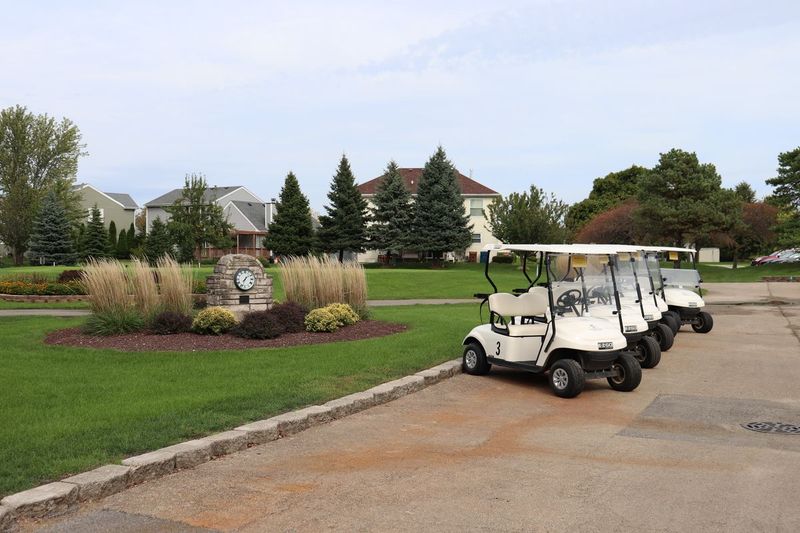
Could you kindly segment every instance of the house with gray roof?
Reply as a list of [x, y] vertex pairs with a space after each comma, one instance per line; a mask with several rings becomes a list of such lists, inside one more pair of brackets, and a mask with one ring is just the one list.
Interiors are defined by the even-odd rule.
[[86, 212], [87, 220], [91, 215], [91, 210], [94, 206], [98, 207], [102, 220], [107, 228], [113, 220], [118, 231], [128, 229], [135, 219], [135, 214], [139, 206], [128, 193], [117, 193], [103, 192], [91, 185], [83, 183], [75, 186], [75, 191], [80, 195], [80, 205]]
[[[223, 187], [208, 187], [203, 198], [208, 204], [215, 203], [221, 206], [228, 222], [233, 226], [232, 235], [235, 246], [227, 250], [208, 247], [201, 250], [201, 257], [219, 257], [228, 253], [241, 253], [266, 258], [270, 252], [263, 246], [263, 240], [267, 233], [267, 229], [274, 215], [274, 204], [265, 202], [256, 195], [243, 186], [227, 186]], [[170, 221], [170, 215], [166, 210], [181, 198], [182, 187], [171, 191], [144, 204], [147, 229], [149, 231], [153, 221], [158, 217], [164, 222]]]

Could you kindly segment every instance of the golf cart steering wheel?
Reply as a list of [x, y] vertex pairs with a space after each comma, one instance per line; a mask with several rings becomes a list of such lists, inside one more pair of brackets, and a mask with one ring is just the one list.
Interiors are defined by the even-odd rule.
[[596, 298], [598, 304], [610, 304], [610, 296], [606, 288], [602, 286], [593, 286], [588, 291], [588, 298]]
[[581, 301], [581, 292], [576, 289], [571, 289], [559, 296], [556, 302], [557, 307], [565, 309], [570, 309], [578, 316], [580, 316], [576, 305]]

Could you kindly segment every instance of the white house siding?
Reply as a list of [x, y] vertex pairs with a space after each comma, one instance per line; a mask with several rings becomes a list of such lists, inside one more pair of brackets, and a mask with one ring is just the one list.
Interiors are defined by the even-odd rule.
[[167, 223], [170, 219], [170, 215], [164, 208], [160, 207], [146, 207], [146, 217], [147, 231], [149, 234], [152, 223], [156, 218], [160, 218], [162, 222]]

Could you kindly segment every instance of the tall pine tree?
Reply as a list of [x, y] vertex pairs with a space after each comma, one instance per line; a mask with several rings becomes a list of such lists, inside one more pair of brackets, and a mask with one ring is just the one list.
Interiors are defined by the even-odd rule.
[[30, 245], [31, 258], [33, 262], [48, 264], [73, 264], [77, 258], [73, 247], [71, 222], [62, 203], [54, 191], [50, 191], [42, 199], [38, 215], [33, 221]]
[[136, 234], [134, 223], [132, 222], [129, 227], [127, 233], [127, 242], [129, 250], [133, 250], [135, 248], [139, 245], [139, 240]]
[[367, 204], [357, 187], [349, 162], [343, 154], [331, 185], [331, 189], [327, 195], [331, 205], [325, 206], [327, 216], [320, 216], [320, 229], [318, 233], [318, 239], [322, 250], [328, 252], [338, 252], [339, 262], [343, 261], [345, 251], [363, 251], [366, 240], [366, 216]]
[[171, 236], [166, 224], [157, 216], [151, 223], [150, 231], [147, 234], [144, 243], [144, 253], [150, 263], [153, 264], [160, 258], [166, 255], [172, 255], [173, 251]]
[[123, 229], [119, 234], [116, 247], [115, 254], [118, 259], [129, 259], [130, 253], [128, 243], [127, 235], [127, 231]]
[[430, 252], [438, 260], [445, 252], [465, 250], [470, 244], [472, 226], [466, 213], [457, 180], [456, 170], [447, 157], [443, 148], [439, 146], [426, 164], [419, 182], [416, 201], [414, 222], [415, 248], [421, 251]]
[[290, 171], [286, 178], [275, 207], [276, 211], [275, 217], [268, 227], [268, 233], [263, 245], [275, 254], [284, 256], [297, 255], [307, 255], [312, 249], [314, 242], [314, 234], [308, 198], [302, 193], [297, 178]]
[[115, 222], [112, 220], [109, 225], [108, 232], [108, 253], [113, 256], [115, 254], [117, 246], [117, 232]]
[[84, 233], [83, 254], [83, 258], [102, 258], [107, 256], [108, 244], [108, 233], [106, 230], [96, 203], [91, 210], [91, 216]]
[[372, 223], [367, 229], [370, 249], [386, 250], [387, 260], [391, 261], [392, 251], [397, 251], [399, 255], [412, 244], [413, 205], [410, 192], [406, 187], [395, 162], [390, 160], [383, 177], [378, 186], [373, 200], [374, 206], [371, 210]]

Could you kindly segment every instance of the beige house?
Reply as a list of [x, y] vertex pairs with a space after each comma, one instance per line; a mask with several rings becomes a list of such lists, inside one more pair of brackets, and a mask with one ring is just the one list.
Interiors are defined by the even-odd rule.
[[[500, 197], [500, 193], [466, 176], [457, 171], [457, 179], [463, 202], [465, 213], [469, 215], [472, 226], [472, 244], [464, 250], [453, 250], [455, 258], [474, 262], [479, 260], [479, 253], [485, 245], [499, 242], [491, 233], [487, 226], [486, 207]], [[399, 168], [399, 172], [413, 198], [416, 197], [420, 178], [424, 169], [420, 168]], [[383, 176], [379, 176], [360, 185], [358, 187], [370, 208], [375, 207], [372, 201]], [[359, 262], [377, 262], [384, 253], [381, 251], [371, 250], [358, 255]], [[419, 256], [415, 254], [403, 254], [406, 258]]]
[[129, 194], [123, 193], [113, 193], [103, 192], [96, 188], [88, 184], [79, 184], [74, 188], [80, 195], [80, 203], [82, 207], [87, 213], [87, 219], [91, 217], [91, 209], [96, 205], [100, 212], [101, 218], [107, 228], [113, 220], [116, 227], [117, 231], [126, 230], [134, 223], [135, 215], [136, 211], [139, 207]]
[[[233, 226], [232, 236], [235, 245], [229, 249], [208, 247], [201, 250], [201, 257], [218, 257], [230, 253], [240, 253], [260, 257], [268, 257], [270, 251], [263, 247], [263, 240], [267, 233], [267, 227], [274, 217], [274, 203], [266, 203], [243, 186], [228, 186], [226, 187], [209, 187], [206, 191], [204, 200], [208, 203], [215, 203], [221, 206], [228, 222]], [[171, 219], [166, 209], [174, 204], [181, 197], [182, 189], [178, 188], [148, 202], [144, 205], [147, 231], [149, 232], [153, 221], [158, 217], [165, 223]]]

